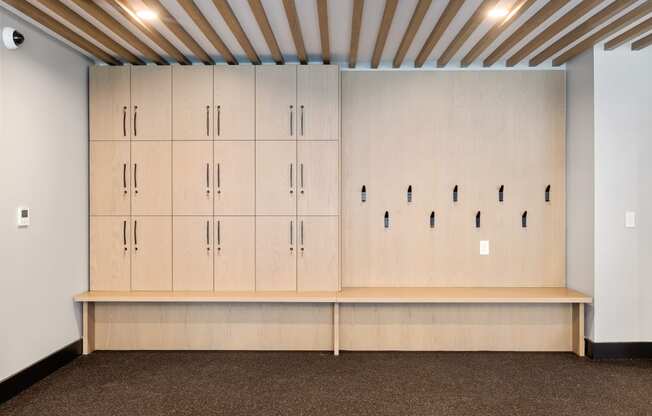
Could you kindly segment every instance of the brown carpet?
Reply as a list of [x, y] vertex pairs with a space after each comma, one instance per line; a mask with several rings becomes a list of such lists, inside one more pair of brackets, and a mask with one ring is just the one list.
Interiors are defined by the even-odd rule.
[[96, 352], [89, 356], [79, 358], [9, 401], [0, 406], [0, 415], [50, 416], [57, 415], [157, 415], [312, 415], [502, 415], [652, 415], [652, 360], [592, 361], [564, 353], [344, 353], [339, 358], [327, 353], [297, 352]]

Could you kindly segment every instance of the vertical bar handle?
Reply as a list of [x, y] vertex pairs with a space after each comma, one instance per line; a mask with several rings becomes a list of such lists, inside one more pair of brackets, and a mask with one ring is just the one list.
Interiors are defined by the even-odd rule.
[[299, 193], [304, 194], [304, 165], [302, 162], [300, 165], [300, 185], [301, 189]]
[[304, 222], [302, 219], [300, 226], [300, 240], [301, 250], [303, 253], [304, 249]]
[[123, 163], [123, 193], [126, 194], [127, 194], [127, 187], [126, 176], [127, 164], [125, 163]]
[[289, 235], [290, 249], [291, 253], [293, 250], [294, 241], [293, 236], [293, 220], [290, 220], [290, 225], [289, 229], [290, 233]]
[[135, 251], [138, 251], [138, 247], [137, 232], [137, 220], [134, 220], [134, 247]]
[[209, 195], [210, 195], [210, 163], [206, 163], [206, 194]]
[[290, 119], [289, 117], [290, 123], [290, 136], [293, 136], [294, 134], [293, 130], [294, 116], [294, 109], [293, 105], [290, 105], [289, 108], [289, 113]]
[[221, 134], [221, 105], [219, 105], [216, 107], [217, 113], [217, 136], [220, 136]]
[[127, 251], [127, 244], [126, 233], [127, 221], [125, 220], [123, 220], [123, 241], [124, 251]]
[[210, 220], [207, 220], [206, 223], [206, 237], [207, 251], [210, 251]]
[[301, 136], [304, 136], [304, 105], [301, 105], [300, 108], [300, 131]]
[[207, 137], [209, 136], [210, 132], [210, 122], [209, 118], [210, 106], [207, 105], [206, 108], [206, 133]]
[[137, 114], [138, 106], [134, 106], [134, 136], [137, 136]]
[[293, 163], [290, 163], [289, 168], [289, 180], [290, 188], [289, 193], [292, 194], [294, 193], [294, 188], [293, 169]]
[[217, 191], [215, 191], [219, 194], [221, 194], [221, 167], [219, 162], [217, 165]]
[[221, 249], [221, 222], [219, 219], [217, 222], [217, 243], [218, 247], [217, 250], [220, 251]]
[[127, 106], [123, 106], [123, 116], [122, 120], [123, 128], [123, 137], [126, 137], [126, 114]]
[[134, 191], [137, 195], [139, 191], [138, 192], [137, 174], [137, 163], [134, 163]]

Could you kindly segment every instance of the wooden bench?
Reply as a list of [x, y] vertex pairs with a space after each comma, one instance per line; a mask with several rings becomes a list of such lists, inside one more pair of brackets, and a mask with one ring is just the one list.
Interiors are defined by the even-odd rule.
[[340, 305], [345, 304], [572, 304], [572, 349], [579, 356], [584, 356], [584, 304], [592, 302], [591, 297], [571, 289], [555, 287], [545, 288], [480, 288], [476, 287], [458, 288], [345, 288], [339, 292], [85, 292], [74, 297], [75, 301], [83, 303], [83, 350], [86, 355], [94, 350], [94, 303], [322, 303], [333, 304], [333, 350], [335, 355], [339, 355]]

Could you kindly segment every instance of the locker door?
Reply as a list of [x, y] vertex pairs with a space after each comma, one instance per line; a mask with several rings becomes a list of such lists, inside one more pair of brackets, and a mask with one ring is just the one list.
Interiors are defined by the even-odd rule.
[[173, 291], [213, 291], [213, 224], [212, 216], [187, 216], [183, 217], [177, 216], [173, 218], [173, 263]]
[[297, 260], [297, 286], [299, 291], [338, 291], [339, 261], [339, 222], [336, 216], [327, 217], [298, 217], [298, 233], [297, 237], [299, 250]]
[[256, 291], [293, 291], [297, 289], [296, 272], [297, 221], [295, 216], [278, 216], [274, 217], [256, 217]]
[[234, 66], [221, 65], [213, 66], [214, 70], [214, 140], [255, 140], [255, 135], [254, 129], [255, 125], [255, 74], [254, 66]]
[[337, 65], [300, 65], [297, 70], [298, 121], [297, 132], [297, 140], [339, 140], [339, 69]]
[[91, 66], [90, 71], [89, 94], [89, 122], [90, 140], [130, 140], [131, 127], [130, 78], [130, 66]]
[[297, 135], [297, 120], [296, 97], [297, 65], [282, 65], [278, 66], [270, 65], [256, 66], [256, 140], [295, 140]]
[[131, 181], [130, 174], [130, 142], [116, 141], [95, 141], [90, 143], [90, 209], [91, 215], [130, 215], [130, 185]]
[[172, 218], [168, 216], [137, 216], [132, 218], [131, 230], [132, 242], [132, 290], [172, 291]]
[[215, 248], [214, 286], [216, 291], [222, 290], [229, 291], [255, 291], [255, 218], [251, 216], [230, 216], [228, 217], [216, 217], [214, 227], [215, 234], [214, 238]]
[[215, 215], [253, 215], [255, 204], [255, 141], [215, 141], [214, 146], [214, 164], [213, 171], [215, 177], [214, 181], [215, 195], [214, 199]]
[[213, 152], [213, 141], [179, 141], [173, 142], [172, 180], [173, 209], [174, 215], [213, 215], [213, 180], [212, 176]]
[[296, 156], [296, 142], [283, 141], [275, 142], [256, 142], [256, 210], [258, 215], [294, 215], [296, 210], [297, 171]]
[[151, 141], [147, 142], [131, 142], [132, 180], [132, 215], [171, 215], [171, 142], [159, 141]]
[[329, 141], [321, 142], [299, 142], [297, 146], [297, 176], [297, 196], [298, 200], [297, 207], [299, 215], [337, 215], [339, 208], [339, 157], [338, 142]]
[[130, 266], [131, 262], [130, 243], [130, 220], [128, 216], [118, 217], [90, 217], [90, 291], [130, 291]]
[[173, 140], [212, 140], [212, 87], [213, 79], [212, 66], [187, 66], [173, 65], [172, 70], [172, 90]]
[[131, 134], [132, 140], [170, 140], [172, 131], [171, 127], [172, 113], [172, 93], [171, 66], [148, 66], [131, 66], [131, 101], [132, 107]]

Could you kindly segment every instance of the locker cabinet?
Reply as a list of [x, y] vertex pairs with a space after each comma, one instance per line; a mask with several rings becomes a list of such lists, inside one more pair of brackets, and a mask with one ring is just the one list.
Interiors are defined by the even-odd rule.
[[213, 112], [214, 116], [214, 140], [255, 140], [254, 130], [255, 124], [255, 71], [254, 66], [234, 66], [220, 65], [205, 68], [213, 68], [214, 100]]
[[339, 67], [335, 65], [299, 65], [297, 69], [297, 123], [297, 139], [302, 140], [339, 140]]
[[339, 157], [338, 142], [329, 141], [321, 142], [298, 142], [297, 149], [297, 191], [297, 211], [299, 215], [337, 215], [339, 208]]
[[256, 140], [294, 140], [297, 136], [297, 118], [296, 97], [297, 65], [261, 65], [256, 68]]
[[132, 140], [170, 140], [172, 131], [172, 85], [171, 66], [131, 66], [131, 103], [132, 107], [131, 118], [131, 134]]
[[256, 214], [261, 215], [295, 215], [296, 211], [297, 167], [296, 162], [296, 142], [284, 141], [256, 142]]
[[296, 272], [297, 230], [297, 220], [295, 216], [257, 216], [256, 221], [256, 291], [293, 291], [297, 289]]
[[187, 66], [173, 65], [172, 70], [172, 125], [173, 131], [172, 136], [173, 140], [212, 140], [213, 133], [212, 129], [213, 75], [213, 66]]
[[90, 290], [105, 291], [130, 291], [131, 237], [130, 217], [126, 216], [105, 216], [101, 217], [91, 216], [90, 223]]
[[90, 140], [129, 140], [131, 131], [130, 66], [92, 66], [90, 70], [89, 95], [89, 124]]
[[208, 291], [213, 290], [213, 250], [214, 244], [213, 235], [213, 216], [174, 216], [173, 221], [173, 246], [172, 250], [173, 256], [173, 291]]
[[251, 216], [229, 216], [227, 217], [216, 217], [214, 221], [214, 275], [214, 287], [216, 291], [254, 291], [256, 286], [255, 277], [255, 218]]
[[297, 291], [337, 291], [339, 286], [339, 249], [338, 238], [339, 222], [337, 216], [321, 216], [303, 217], [299, 216], [298, 220], [297, 239], [298, 250], [297, 265]]
[[172, 143], [172, 202], [174, 215], [213, 215], [213, 174], [212, 170], [213, 160], [213, 145], [212, 141], [177, 141]]
[[90, 145], [89, 155], [90, 159], [90, 209], [91, 215], [130, 215], [130, 191], [131, 177], [130, 146], [129, 142], [121, 141], [92, 141]]
[[132, 180], [132, 196], [131, 209], [132, 215], [171, 215], [171, 141], [148, 141], [144, 142], [131, 142]]
[[255, 168], [255, 141], [214, 141], [214, 163], [213, 167], [214, 179], [214, 215], [253, 215], [255, 210], [255, 183], [256, 179]]
[[131, 272], [132, 290], [172, 291], [172, 218], [168, 216], [134, 216], [131, 221], [132, 257]]

